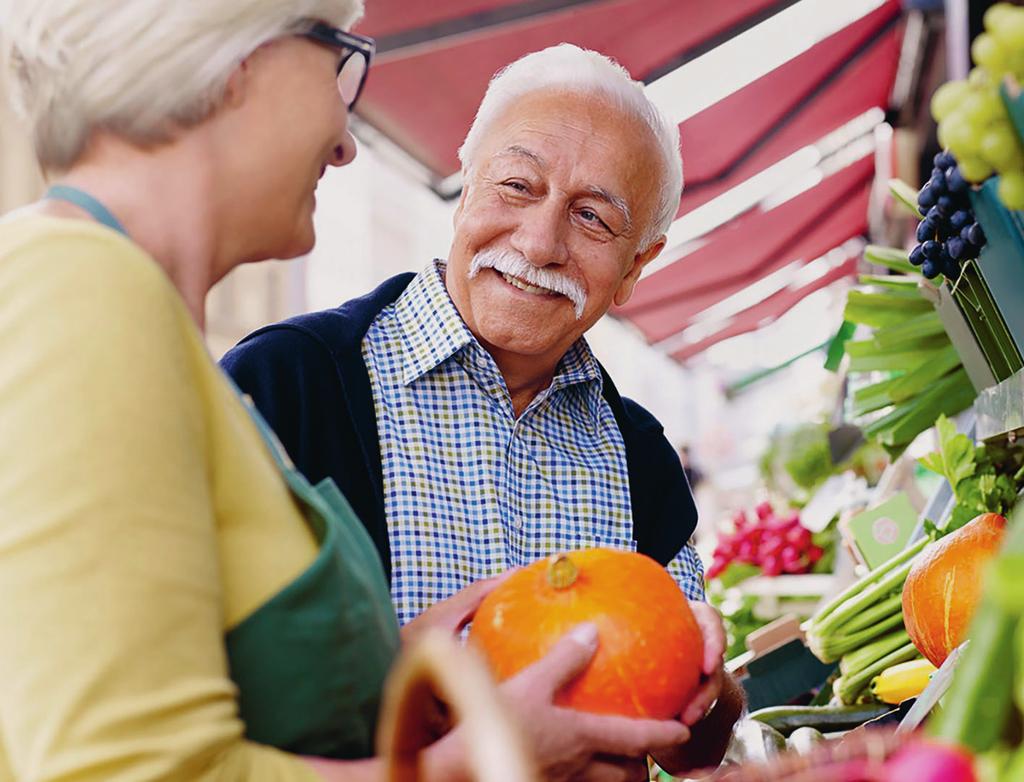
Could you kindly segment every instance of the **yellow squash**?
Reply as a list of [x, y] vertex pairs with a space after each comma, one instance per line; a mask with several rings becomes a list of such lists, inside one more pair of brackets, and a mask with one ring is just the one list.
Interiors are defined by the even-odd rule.
[[926, 687], [932, 674], [938, 669], [926, 659], [919, 659], [892, 666], [886, 669], [872, 680], [870, 687], [872, 693], [877, 699], [890, 704], [898, 704], [905, 700], [918, 696]]

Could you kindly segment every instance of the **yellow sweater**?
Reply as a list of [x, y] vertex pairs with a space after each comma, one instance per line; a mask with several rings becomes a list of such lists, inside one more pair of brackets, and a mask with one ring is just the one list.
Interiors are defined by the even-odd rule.
[[306, 568], [316, 555], [316, 544], [251, 421], [209, 355], [179, 295], [156, 262], [123, 236], [91, 222], [25, 215], [0, 223], [0, 781], [241, 780], [315, 780], [320, 778], [293, 756], [245, 741], [225, 657], [223, 635]]

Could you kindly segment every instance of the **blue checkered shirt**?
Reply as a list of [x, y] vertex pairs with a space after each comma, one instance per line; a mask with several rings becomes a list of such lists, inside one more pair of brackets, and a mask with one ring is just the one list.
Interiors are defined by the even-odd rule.
[[[385, 503], [392, 559], [392, 596], [400, 621], [406, 623], [431, 605], [475, 581], [560, 551], [598, 546], [635, 550], [625, 447], [612, 410], [602, 396], [601, 370], [583, 338], [564, 355], [549, 388], [538, 395], [517, 419], [498, 365], [466, 327], [444, 287], [444, 263], [436, 262], [420, 273], [394, 303], [382, 310], [368, 330], [361, 347], [371, 380], [381, 449]], [[703, 599], [703, 570], [696, 552], [687, 544], [669, 565], [669, 570], [690, 599]]]

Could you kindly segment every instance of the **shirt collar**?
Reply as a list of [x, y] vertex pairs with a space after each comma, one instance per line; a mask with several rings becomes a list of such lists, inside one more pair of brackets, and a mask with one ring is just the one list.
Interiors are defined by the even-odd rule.
[[[403, 384], [408, 385], [446, 361], [470, 348], [466, 363], [485, 374], [497, 374], [497, 368], [465, 324], [450, 297], [444, 281], [445, 261], [435, 260], [413, 279], [396, 303], [396, 314], [404, 345]], [[604, 385], [599, 365], [585, 339], [581, 338], [573, 344], [560, 361], [550, 388], [552, 392], [577, 384], [590, 384], [599, 396]]]
[[403, 383], [408, 385], [435, 368], [475, 340], [456, 309], [444, 284], [444, 262], [435, 260], [416, 276], [396, 302], [396, 316], [402, 336], [404, 353], [403, 370]]

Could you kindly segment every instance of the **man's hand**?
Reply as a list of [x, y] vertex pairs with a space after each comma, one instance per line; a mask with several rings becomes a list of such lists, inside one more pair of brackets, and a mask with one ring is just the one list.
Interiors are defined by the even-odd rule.
[[704, 601], [690, 601], [690, 606], [696, 619], [704, 641], [702, 668], [702, 684], [682, 715], [683, 722], [688, 726], [692, 726], [704, 718], [720, 695], [724, 674], [724, 654], [726, 646], [726, 636], [723, 623], [717, 611]]
[[691, 601], [690, 605], [704, 638], [704, 655], [702, 663], [702, 684], [680, 718], [691, 730], [691, 739], [686, 743], [666, 750], [651, 752], [654, 758], [663, 769], [675, 775], [700, 769], [713, 768], [721, 762], [731, 736], [732, 728], [743, 712], [744, 698], [741, 686], [724, 671], [724, 654], [726, 646], [726, 636], [721, 618], [712, 607], [703, 602]]

